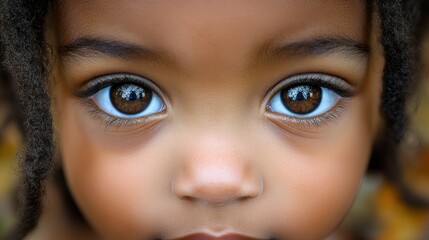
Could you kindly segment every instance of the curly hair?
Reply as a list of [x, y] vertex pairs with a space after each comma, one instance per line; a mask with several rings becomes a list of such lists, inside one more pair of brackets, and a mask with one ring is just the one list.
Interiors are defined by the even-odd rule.
[[45, 180], [51, 171], [53, 163], [53, 140], [52, 117], [50, 113], [50, 100], [46, 83], [47, 78], [45, 61], [42, 56], [45, 56], [45, 49], [43, 37], [43, 23], [49, 1], [12, 1], [3, 1], [0, 8], [1, 20], [2, 38], [4, 64], [8, 69], [12, 69], [11, 76], [14, 81], [20, 111], [24, 113], [23, 120], [25, 147], [20, 158], [21, 179], [19, 186], [19, 196], [20, 202], [18, 206], [19, 214], [16, 229], [6, 238], [13, 239], [22, 239], [35, 227], [42, 211], [43, 196], [45, 191]]
[[[50, 110], [50, 98], [48, 88], [48, 69], [46, 51], [46, 44], [44, 38], [44, 22], [50, 5], [54, 1], [42, 0], [1, 0], [0, 5], [0, 41], [3, 48], [3, 63], [10, 72], [10, 77], [13, 81], [19, 109], [22, 113], [22, 123], [25, 142], [25, 148], [20, 157], [21, 180], [19, 186], [19, 212], [17, 225], [6, 238], [11, 239], [22, 239], [35, 228], [42, 212], [46, 180], [53, 170], [54, 160], [53, 122]], [[372, 166], [381, 166], [387, 177], [393, 181], [406, 196], [413, 196], [403, 183], [400, 167], [394, 153], [404, 135], [407, 124], [407, 102], [413, 89], [418, 56], [415, 29], [420, 18], [419, 12], [421, 4], [419, 0], [378, 0], [375, 9], [379, 17], [381, 28], [381, 35], [380, 42], [384, 53], [385, 63], [380, 113], [385, 123], [383, 137], [380, 142], [380, 148], [375, 147], [371, 162]], [[420, 205], [425, 205], [426, 201], [417, 197], [409, 197], [405, 198]], [[390, 148], [386, 154], [386, 146]], [[376, 149], [382, 149], [381, 153]]]

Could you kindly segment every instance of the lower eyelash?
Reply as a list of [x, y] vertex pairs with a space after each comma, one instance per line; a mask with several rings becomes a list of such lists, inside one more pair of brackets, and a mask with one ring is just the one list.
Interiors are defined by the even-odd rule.
[[154, 119], [154, 118], [150, 116], [145, 118], [126, 119], [114, 117], [107, 114], [100, 110], [95, 106], [87, 100], [80, 100], [80, 101], [85, 108], [85, 109], [88, 113], [89, 118], [95, 120], [100, 121], [104, 124], [104, 128], [106, 132], [110, 127], [116, 127], [118, 128], [122, 126], [128, 126], [142, 123], [147, 122]]
[[268, 117], [277, 119], [289, 126], [293, 124], [295, 128], [312, 130], [316, 130], [325, 127], [329, 126], [332, 124], [336, 124], [341, 117], [348, 111], [349, 105], [346, 99], [341, 99], [332, 109], [328, 111], [321, 115], [313, 117], [307, 118], [301, 118], [289, 116], [283, 114], [271, 113], [273, 112], [268, 113]]
[[86, 109], [88, 113], [89, 118], [93, 120], [101, 121], [105, 126], [105, 131], [106, 131], [111, 127], [120, 127], [128, 124], [132, 124], [132, 122], [130, 122], [135, 120], [133, 119], [121, 119], [110, 116], [99, 110], [91, 104], [90, 103], [86, 103]]

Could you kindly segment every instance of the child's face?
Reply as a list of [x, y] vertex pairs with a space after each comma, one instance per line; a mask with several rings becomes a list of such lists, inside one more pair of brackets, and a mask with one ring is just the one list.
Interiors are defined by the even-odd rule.
[[131, 1], [91, 0], [66, 0], [57, 7], [49, 37], [56, 54], [52, 71], [55, 102], [53, 108], [63, 166], [72, 195], [90, 224], [106, 239], [171, 239], [199, 232], [220, 235], [233, 232], [264, 239], [275, 237], [281, 239], [320, 239], [332, 232], [351, 206], [365, 170], [377, 128], [383, 61], [374, 42], [370, 40], [370, 23], [364, 1], [290, 0], [217, 0], [151, 0]]

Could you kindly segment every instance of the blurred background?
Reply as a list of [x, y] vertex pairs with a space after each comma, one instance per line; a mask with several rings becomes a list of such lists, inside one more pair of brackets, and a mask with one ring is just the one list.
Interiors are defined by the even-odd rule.
[[[397, 189], [378, 173], [369, 173], [364, 179], [357, 199], [353, 207], [344, 221], [337, 231], [330, 239], [335, 240], [362, 240], [366, 239], [383, 240], [418, 240], [429, 239], [429, 209], [407, 205], [402, 199]], [[404, 141], [401, 157], [406, 182], [412, 190], [429, 199], [429, 31], [424, 31], [422, 35], [421, 53], [424, 64], [420, 84], [416, 93], [418, 97], [419, 106], [412, 116], [412, 126]], [[8, 84], [8, 78], [0, 66], [0, 204], [0, 237], [13, 222], [13, 193], [17, 178], [16, 177], [17, 170], [16, 159], [17, 152], [20, 148], [22, 141], [17, 124], [10, 118], [6, 117], [13, 106], [7, 105], [8, 99], [13, 98], [10, 92], [4, 92], [4, 84]], [[429, 30], [428, 25], [423, 28]]]

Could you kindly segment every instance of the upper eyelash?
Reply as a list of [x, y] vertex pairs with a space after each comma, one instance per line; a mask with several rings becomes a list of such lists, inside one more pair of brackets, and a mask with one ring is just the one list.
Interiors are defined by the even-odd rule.
[[[350, 98], [358, 94], [358, 90], [357, 88], [338, 77], [327, 74], [317, 73], [302, 74], [296, 75], [284, 79], [275, 85], [270, 89], [264, 102], [264, 112], [269, 108], [268, 104], [275, 94], [282, 90], [282, 89], [296, 85], [305, 85], [305, 84], [318, 86], [328, 88], [336, 93], [342, 98]], [[292, 116], [282, 115], [272, 112], [276, 117], [285, 122], [289, 122], [300, 125], [302, 127], [313, 127], [317, 128], [325, 126], [330, 123], [335, 123], [338, 118], [347, 111], [348, 104], [340, 99], [339, 103], [331, 109], [324, 113], [318, 116], [304, 118], [300, 118]]]
[[303, 73], [305, 74], [300, 74], [289, 77], [284, 78], [268, 91], [268, 99], [270, 99], [280, 90], [286, 87], [291, 87], [295, 85], [315, 85], [331, 89], [341, 97], [345, 98], [352, 97], [358, 94], [358, 90], [354, 86], [350, 84], [338, 77], [327, 74], [319, 73]]
[[[310, 73], [308, 74], [300, 74], [287, 78], [274, 86], [270, 91], [272, 95], [267, 99], [271, 99], [275, 93], [286, 87], [290, 87], [294, 85], [305, 84], [317, 85], [323, 87], [329, 88], [338, 94], [341, 98], [348, 98], [358, 94], [357, 90], [352, 86], [339, 78], [325, 74], [315, 73]], [[74, 95], [80, 98], [87, 99], [102, 89], [116, 83], [133, 83], [145, 86], [151, 89], [151, 91], [155, 91], [154, 87], [146, 83], [151, 81], [133, 74], [115, 74], [111, 75], [107, 75], [96, 78], [84, 86], [84, 88]], [[287, 121], [297, 123], [300, 125], [309, 125], [319, 127], [328, 122], [335, 122], [341, 113], [345, 111], [345, 106], [337, 106], [333, 111], [329, 111], [321, 115], [307, 118], [300, 118], [289, 116], [284, 116], [280, 117], [283, 121]], [[145, 122], [145, 119], [140, 118], [132, 119], [126, 119], [110, 116], [88, 102], [84, 101], [85, 105], [89, 108], [90, 115], [102, 120], [105, 124], [106, 129], [111, 126], [120, 126]], [[269, 105], [265, 104], [266, 108]]]
[[126, 73], [115, 73], [117, 74], [105, 75], [94, 78], [83, 85], [82, 88], [73, 94], [79, 98], [88, 98], [90, 97], [102, 89], [117, 83], [125, 84], [126, 83], [136, 84], [150, 89], [150, 90], [156, 92], [159, 96], [163, 96], [159, 94], [160, 91], [158, 87], [147, 78], [132, 74]]

